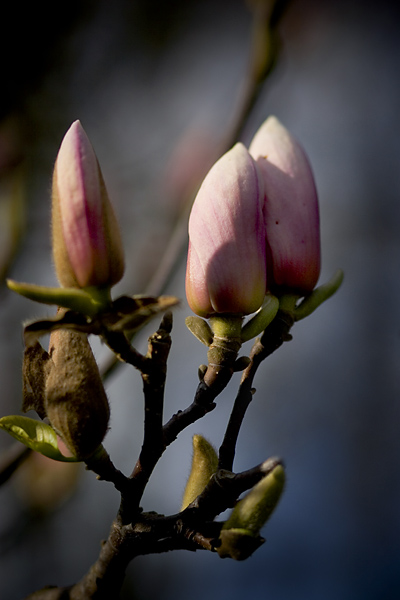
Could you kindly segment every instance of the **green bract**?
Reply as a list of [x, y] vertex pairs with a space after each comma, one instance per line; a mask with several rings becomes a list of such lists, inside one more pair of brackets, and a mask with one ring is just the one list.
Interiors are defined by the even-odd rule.
[[28, 417], [16, 415], [11, 415], [0, 418], [0, 428], [7, 432], [13, 437], [27, 446], [32, 449], [51, 459], [63, 462], [79, 462], [79, 459], [73, 456], [69, 457], [64, 456], [59, 450], [57, 437], [56, 433], [52, 427], [44, 423]]

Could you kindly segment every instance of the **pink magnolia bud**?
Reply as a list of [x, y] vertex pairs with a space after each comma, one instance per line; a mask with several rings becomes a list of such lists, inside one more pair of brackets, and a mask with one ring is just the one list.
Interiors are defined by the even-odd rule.
[[268, 288], [275, 292], [275, 287], [300, 292], [308, 292], [313, 289], [318, 279], [320, 270], [320, 237], [318, 200], [313, 175], [307, 158], [302, 148], [275, 117], [269, 117], [257, 132], [250, 146], [249, 151], [256, 161], [264, 180], [265, 201], [264, 211], [267, 245]]
[[56, 161], [53, 178], [52, 226], [53, 234], [53, 255], [58, 278], [62, 286], [83, 288], [92, 286], [109, 287], [121, 279], [124, 269], [123, 249], [119, 229], [104, 183], [101, 171], [93, 149], [87, 136], [79, 121], [75, 121], [64, 137]]
[[198, 193], [192, 208], [189, 224], [189, 247], [186, 277], [186, 295], [191, 309], [200, 316], [209, 316], [216, 313], [251, 314], [261, 306], [265, 295], [266, 284], [265, 231], [262, 211], [263, 195], [262, 181], [255, 163], [244, 146], [239, 142], [215, 163], [207, 175]]

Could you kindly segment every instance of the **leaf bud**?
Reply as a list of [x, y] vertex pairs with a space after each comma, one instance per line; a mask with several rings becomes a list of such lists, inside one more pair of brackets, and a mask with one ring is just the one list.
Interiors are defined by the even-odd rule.
[[193, 443], [193, 452], [191, 470], [185, 489], [182, 502], [181, 510], [183, 510], [202, 493], [204, 489], [209, 482], [211, 476], [217, 471], [218, 465], [218, 457], [216, 452], [212, 445], [202, 436], [198, 434], [193, 436], [192, 445]]
[[249, 557], [264, 541], [259, 535], [261, 529], [269, 518], [276, 506], [284, 489], [285, 479], [285, 473], [282, 465], [278, 464], [271, 472], [262, 479], [235, 505], [229, 518], [223, 525], [220, 535], [220, 544], [217, 548], [218, 554], [223, 558], [229, 557], [238, 560], [243, 560]]

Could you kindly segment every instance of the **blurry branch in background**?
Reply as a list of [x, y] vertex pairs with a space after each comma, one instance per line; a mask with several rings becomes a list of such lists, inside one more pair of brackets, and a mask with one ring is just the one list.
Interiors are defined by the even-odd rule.
[[3, 283], [22, 242], [26, 224], [25, 185], [25, 176], [18, 123], [16, 118], [10, 117], [0, 124], [0, 282]]
[[[18, 120], [12, 116], [3, 121], [0, 125], [0, 295], [4, 290], [3, 285], [23, 241], [26, 226], [25, 171], [21, 149]], [[17, 441], [0, 457], [0, 485], [6, 482], [31, 453], [30, 449], [22, 447]]]
[[226, 149], [230, 148], [240, 137], [249, 116], [260, 94], [263, 84], [274, 68], [277, 63], [281, 46], [281, 41], [278, 28], [281, 19], [291, 0], [246, 0], [253, 16], [251, 43], [249, 62], [242, 86], [237, 113], [233, 116], [232, 123], [226, 137], [225, 144]]
[[[200, 162], [204, 170], [198, 169], [192, 173], [191, 181], [184, 185], [179, 186], [178, 191], [183, 196], [174, 198], [176, 206], [182, 207], [167, 244], [164, 248], [157, 269], [151, 275], [143, 293], [150, 296], [157, 296], [163, 293], [185, 251], [188, 237], [187, 227], [189, 215], [194, 198], [209, 167], [238, 141], [249, 116], [262, 90], [263, 85], [277, 63], [281, 44], [278, 27], [285, 10], [289, 4], [291, 0], [246, 0], [253, 16], [249, 62], [239, 91], [238, 106], [229, 126], [221, 141], [214, 148], [210, 149], [210, 156]], [[112, 355], [101, 365], [101, 372], [104, 379], [111, 375], [117, 366], [119, 361]], [[183, 147], [182, 154], [186, 151]]]
[[25, 184], [24, 173], [23, 167], [19, 166], [0, 176], [0, 281], [3, 283], [22, 242], [26, 223], [24, 188]]

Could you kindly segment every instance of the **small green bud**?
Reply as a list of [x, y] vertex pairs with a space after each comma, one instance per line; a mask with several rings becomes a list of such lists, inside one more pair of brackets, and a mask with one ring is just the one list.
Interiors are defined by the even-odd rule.
[[191, 471], [185, 489], [182, 502], [181, 510], [183, 510], [200, 495], [209, 482], [211, 476], [217, 471], [218, 465], [218, 457], [216, 452], [212, 445], [201, 435], [193, 435], [193, 453]]
[[258, 536], [254, 536], [253, 533], [247, 530], [237, 528], [239, 529], [231, 529], [227, 530], [223, 529], [220, 533], [220, 544], [217, 548], [217, 552], [221, 558], [231, 558], [235, 560], [242, 561], [246, 559], [250, 556], [264, 543], [264, 539]]
[[247, 530], [245, 531], [254, 536], [258, 536], [261, 529], [271, 515], [277, 504], [283, 491], [285, 482], [285, 472], [282, 465], [278, 464], [272, 471], [260, 481], [248, 492], [244, 498], [237, 503], [228, 519], [223, 526], [223, 530], [238, 529]]

